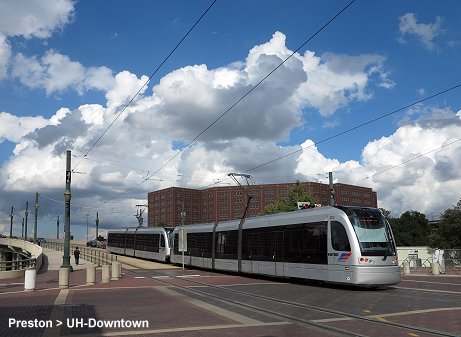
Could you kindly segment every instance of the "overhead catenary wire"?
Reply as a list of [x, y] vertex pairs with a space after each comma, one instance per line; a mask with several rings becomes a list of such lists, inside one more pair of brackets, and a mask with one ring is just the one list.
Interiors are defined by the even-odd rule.
[[[131, 216], [132, 210], [131, 208], [127, 208], [124, 210], [120, 210], [114, 211], [110, 208], [105, 210], [101, 210], [101, 208], [99, 207], [88, 205], [84, 205], [74, 204], [74, 203], [70, 206], [75, 209], [80, 209], [81, 211], [86, 210], [95, 210], [99, 211], [99, 214], [122, 214]], [[48, 196], [43, 194], [40, 194], [40, 198], [41, 197], [50, 201], [55, 202], [53, 203], [65, 204], [65, 202]]]
[[225, 116], [236, 106], [248, 96], [264, 82], [268, 78], [308, 43], [314, 38], [350, 7], [356, 0], [352, 0], [331, 18], [321, 27], [315, 31], [315, 33], [308, 38], [295, 50], [272, 70], [267, 74], [258, 82], [253, 86], [242, 96], [234, 103], [222, 113], [213, 121], [196, 136], [190, 141], [181, 149], [163, 164], [151, 175], [134, 186], [118, 194], [112, 198], [102, 203], [104, 203], [113, 200], [127, 193], [132, 191], [145, 182], [151, 177], [158, 173], [184, 151], [188, 148], [198, 139], [211, 128], [220, 120]]
[[[147, 81], [143, 84], [135, 94], [124, 106], [120, 112], [113, 120], [87, 151], [83, 157], [84, 159], [88, 155], [99, 142], [105, 135], [113, 125], [119, 118], [138, 96], [141, 92], [148, 84], [170, 57], [182, 43], [203, 18], [206, 15], [216, 2], [218, 0], [213, 0], [211, 4], [208, 7], [189, 29], [175, 46], [158, 66], [154, 71], [149, 77]], [[74, 170], [80, 164], [81, 160], [75, 165]]]
[[461, 141], [461, 138], [455, 140], [445, 144], [437, 148], [424, 153], [410, 159], [404, 161], [399, 164], [394, 165], [364, 178], [361, 180], [366, 180], [373, 177], [388, 171], [397, 167], [402, 166], [410, 162], [425, 156], [429, 154], [442, 149], [449, 146]]
[[262, 167], [273, 163], [293, 155], [302, 151], [338, 137], [351, 132], [365, 126], [390, 116], [404, 110], [421, 103], [461, 87], [461, 83], [451, 87], [438, 92], [420, 100], [414, 102], [385, 114], [355, 126], [331, 136], [315, 142], [308, 146], [302, 147], [299, 149], [256, 166], [243, 171], [245, 173], [250, 172]]

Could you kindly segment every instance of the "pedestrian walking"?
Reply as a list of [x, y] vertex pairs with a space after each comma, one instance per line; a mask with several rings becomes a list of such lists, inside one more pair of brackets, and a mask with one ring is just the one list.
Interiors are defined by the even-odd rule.
[[74, 251], [74, 256], [76, 265], [80, 264], [79, 263], [79, 258], [80, 252], [78, 247], [76, 247], [76, 249]]

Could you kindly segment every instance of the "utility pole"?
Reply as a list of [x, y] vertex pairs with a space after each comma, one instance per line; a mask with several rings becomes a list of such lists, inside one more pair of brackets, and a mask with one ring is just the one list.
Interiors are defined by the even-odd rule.
[[88, 222], [89, 214], [86, 214], [86, 218], [87, 222], [86, 220], [87, 225], [86, 232], [86, 241], [88, 241], [89, 237], [89, 224]]
[[25, 238], [24, 237], [24, 217], [22, 220], [22, 226], [21, 239]]
[[99, 226], [99, 222], [98, 211], [96, 217], [95, 223], [96, 221], [96, 240], [97, 240], [99, 236], [98, 232]]
[[57, 222], [57, 234], [56, 238], [59, 239], [59, 226], [60, 222], [59, 219], [59, 215], [58, 213]]
[[35, 199], [35, 211], [34, 228], [34, 238], [33, 240], [34, 244], [37, 244], [37, 230], [38, 212], [38, 206], [39, 208], [38, 202], [38, 198], [39, 194], [37, 193], [36, 192]]
[[329, 181], [330, 199], [330, 206], [334, 206], [335, 204], [335, 193], [333, 187], [333, 177], [332, 172], [329, 172]]
[[65, 225], [64, 229], [65, 233], [64, 242], [64, 248], [63, 263], [61, 268], [68, 268], [70, 272], [73, 270], [70, 261], [70, 240], [71, 236], [70, 229], [70, 212], [71, 190], [71, 151], [67, 149], [66, 160], [66, 185], [64, 194], [65, 204]]
[[28, 208], [28, 201], [26, 201], [25, 219], [25, 231], [24, 240], [27, 241], [27, 233], [28, 217], [29, 213]]
[[11, 209], [10, 218], [10, 236], [8, 237], [12, 238], [13, 236], [13, 222], [14, 212], [14, 208], [12, 205]]
[[[238, 261], [238, 272], [242, 272], [242, 257], [243, 235], [243, 223], [244, 225], [246, 215], [250, 204], [252, 197], [248, 191], [246, 190], [247, 197], [247, 201], [245, 209], [240, 221], [238, 229], [238, 249], [237, 253]], [[244, 189], [245, 190], [236, 177], [243, 177], [246, 179], [247, 189], [249, 186], [248, 179], [252, 177], [251, 176], [246, 174], [230, 173], [227, 175], [232, 178], [236, 183], [238, 185]]]

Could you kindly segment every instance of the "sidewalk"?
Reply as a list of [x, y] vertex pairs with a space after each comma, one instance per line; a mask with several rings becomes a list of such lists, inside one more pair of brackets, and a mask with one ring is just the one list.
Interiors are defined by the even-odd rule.
[[[48, 271], [55, 271], [59, 269], [63, 263], [63, 252], [54, 250], [47, 248], [43, 248], [43, 259], [42, 266], [38, 273], [39, 275]], [[70, 257], [70, 262], [72, 267], [74, 271], [84, 269], [89, 265], [93, 264], [92, 263], [83, 259], [80, 256], [79, 265], [75, 265], [75, 261], [72, 251]]]
[[[41, 269], [37, 272], [35, 286], [35, 291], [56, 289], [59, 290], [59, 270], [63, 262], [63, 252], [54, 250], [49, 248], [43, 248], [43, 260]], [[71, 254], [71, 265], [73, 270], [69, 275], [69, 288], [76, 287], [93, 287], [86, 285], [86, 272], [87, 267], [95, 265], [93, 263], [84, 259], [80, 256], [79, 264], [75, 265], [75, 260], [73, 254]], [[144, 269], [177, 269], [178, 267], [168, 264], [151, 261], [132, 258], [124, 256], [117, 256], [118, 260], [122, 263], [122, 269], [126, 270], [139, 268]], [[0, 280], [0, 294], [8, 292], [20, 292], [24, 291], [24, 277], [13, 278]], [[101, 267], [96, 267], [96, 286], [101, 286], [102, 276]]]

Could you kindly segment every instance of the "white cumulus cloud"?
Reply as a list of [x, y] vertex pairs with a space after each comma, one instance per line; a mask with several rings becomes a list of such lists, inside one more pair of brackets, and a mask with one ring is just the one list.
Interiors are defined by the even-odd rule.
[[54, 31], [61, 29], [72, 19], [74, 12], [74, 1], [70, 0], [50, 0], [44, 1], [23, 0], [19, 1], [2, 1], [0, 15], [0, 33], [6, 36], [21, 36], [28, 39], [35, 37], [38, 38], [49, 38]]
[[431, 24], [431, 23], [423, 24], [425, 23], [418, 23], [415, 13], [407, 13], [399, 18], [399, 24], [400, 36], [399, 41], [402, 43], [406, 43], [406, 36], [415, 36], [422, 44], [426, 49], [431, 50], [435, 48], [436, 46], [434, 42], [435, 38], [443, 32], [441, 26], [443, 21], [441, 17], [436, 17], [435, 22]]
[[21, 53], [17, 54], [14, 58], [12, 66], [12, 76], [19, 79], [22, 84], [30, 88], [44, 88], [47, 95], [65, 90], [72, 89], [76, 91], [81, 95], [86, 91], [91, 89], [108, 90], [112, 88], [115, 82], [111, 70], [106, 67], [91, 67], [87, 69], [83, 65], [76, 61], [72, 61], [68, 56], [61, 54], [53, 50], [49, 50], [43, 57], [39, 58], [35, 56], [29, 57]]

